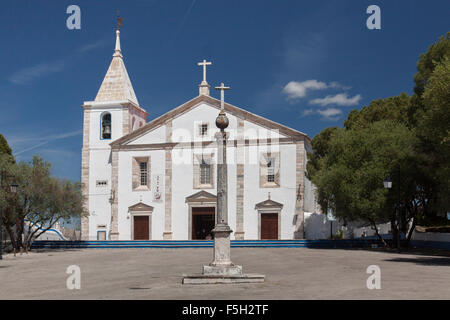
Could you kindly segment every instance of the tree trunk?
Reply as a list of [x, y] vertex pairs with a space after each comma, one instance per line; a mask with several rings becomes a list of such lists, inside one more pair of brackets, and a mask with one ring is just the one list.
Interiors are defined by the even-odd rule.
[[413, 219], [410, 230], [408, 231], [406, 241], [406, 246], [409, 247], [411, 238], [416, 226], [417, 221], [416, 217], [411, 218]]
[[387, 249], [388, 246], [388, 243], [383, 239], [379, 233], [378, 229], [375, 222], [371, 221], [372, 224], [374, 228], [376, 234], [379, 239]]
[[396, 224], [396, 219], [394, 218], [391, 219], [392, 238], [392, 246], [390, 247], [394, 248], [397, 247], [397, 236], [399, 231]]
[[16, 241], [18, 249], [19, 250], [20, 248], [20, 252], [23, 252], [23, 245], [24, 247], [23, 240], [25, 219], [23, 217], [19, 217], [16, 222]]
[[9, 235], [14, 255], [15, 256], [16, 256], [17, 248], [17, 244], [15, 240], [15, 233], [9, 225], [8, 224], [5, 228]]

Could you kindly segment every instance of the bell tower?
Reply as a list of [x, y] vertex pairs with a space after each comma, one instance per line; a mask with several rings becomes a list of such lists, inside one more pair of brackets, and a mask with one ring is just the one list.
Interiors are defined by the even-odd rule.
[[81, 240], [96, 240], [100, 237], [108, 240], [115, 237], [111, 237], [111, 209], [114, 193], [111, 188], [112, 184], [111, 169], [111, 150], [110, 143], [126, 135], [146, 123], [148, 113], [139, 104], [125, 66], [121, 49], [119, 24], [117, 26], [115, 48], [112, 60], [96, 96], [94, 101], [85, 101], [82, 106], [84, 113], [83, 130], [82, 169], [81, 180], [83, 188], [85, 216], [81, 220]]

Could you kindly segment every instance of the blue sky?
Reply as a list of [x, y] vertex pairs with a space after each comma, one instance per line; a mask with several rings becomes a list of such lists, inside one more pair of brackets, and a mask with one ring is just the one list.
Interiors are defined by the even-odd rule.
[[[342, 125], [349, 110], [362, 108], [375, 99], [396, 95], [402, 92], [412, 93], [414, 75], [418, 58], [436, 40], [450, 30], [450, 2], [446, 0], [417, 1], [413, 0], [366, 1], [362, 0], [273, 1], [233, 0], [108, 1], [76, 0], [21, 1], [3, 0], [0, 15], [0, 59], [2, 63], [0, 83], [0, 132], [7, 138], [18, 160], [28, 160], [37, 153], [53, 164], [55, 175], [75, 180], [80, 178], [82, 135], [82, 102], [94, 99], [111, 60], [114, 47], [116, 9], [125, 18], [121, 32], [121, 44], [126, 66], [140, 103], [150, 114], [148, 121], [196, 96], [203, 73], [197, 63], [205, 58], [214, 63], [208, 70], [208, 82], [213, 86], [223, 82], [231, 87], [226, 96], [228, 102], [306, 133], [312, 138], [325, 127]], [[73, 3], [81, 8], [81, 30], [69, 30], [66, 26], [66, 8]], [[368, 30], [366, 26], [366, 8], [374, 4], [381, 8], [381, 30]]]

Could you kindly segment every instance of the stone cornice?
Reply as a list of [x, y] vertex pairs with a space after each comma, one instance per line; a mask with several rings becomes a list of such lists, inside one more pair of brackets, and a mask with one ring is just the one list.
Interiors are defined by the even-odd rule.
[[[112, 142], [111, 146], [112, 150], [116, 151], [120, 151], [147, 150], [163, 150], [181, 148], [187, 148], [191, 149], [200, 147], [204, 148], [209, 147], [217, 147], [217, 141], [193, 141], [191, 142], [171, 142], [157, 143], [147, 144], [125, 145], [114, 145]], [[247, 146], [270, 145], [279, 145], [294, 144], [299, 141], [303, 141], [303, 136], [298, 138], [290, 138], [268, 139], [254, 139], [232, 140], [227, 140], [227, 145], [235, 147], [240, 146]]]
[[104, 109], [105, 107], [110, 108], [116, 108], [131, 107], [136, 109], [143, 113], [147, 116], [148, 112], [143, 108], [132, 101], [130, 100], [123, 100], [121, 101], [85, 101], [82, 106], [83, 109], [89, 109], [93, 110], [98, 109]]

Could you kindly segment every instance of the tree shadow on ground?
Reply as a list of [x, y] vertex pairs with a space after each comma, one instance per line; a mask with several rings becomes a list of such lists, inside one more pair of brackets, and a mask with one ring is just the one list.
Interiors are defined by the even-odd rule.
[[[80, 251], [83, 249], [71, 248], [62, 248], [54, 249], [51, 248], [47, 249], [33, 249], [29, 252], [38, 253], [54, 253], [69, 252], [73, 252]], [[25, 254], [27, 253], [22, 253]], [[17, 255], [19, 255], [18, 253]]]
[[398, 252], [396, 248], [387, 248], [378, 246], [378, 248], [359, 248], [355, 247], [351, 248], [339, 247], [334, 248], [320, 247], [312, 247], [309, 249], [333, 250], [337, 249], [341, 250], [358, 251], [356, 250], [371, 252], [380, 252], [389, 254], [404, 254], [422, 256], [427, 256], [450, 257], [450, 251], [442, 249], [424, 248], [402, 248], [400, 253]]
[[403, 257], [399, 257], [397, 258], [387, 259], [384, 261], [395, 262], [402, 262], [413, 263], [421, 265], [436, 266], [450, 266], [450, 258], [430, 257], [423, 257], [411, 258]]

